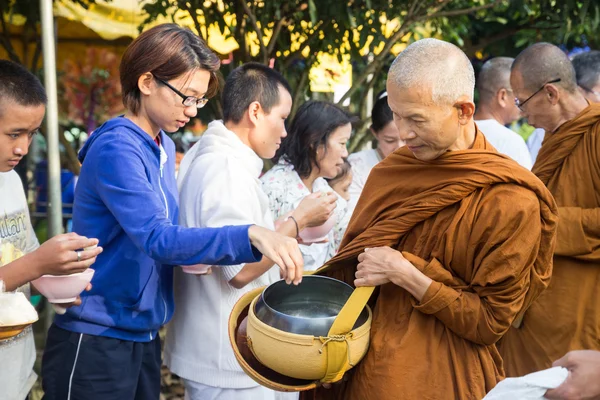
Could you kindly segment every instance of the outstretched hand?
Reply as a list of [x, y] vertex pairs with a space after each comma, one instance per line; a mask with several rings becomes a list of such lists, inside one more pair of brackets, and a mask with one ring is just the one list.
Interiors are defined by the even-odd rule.
[[281, 268], [282, 272], [282, 276], [288, 284], [293, 283], [296, 285], [301, 282], [303, 273], [304, 262], [296, 240], [259, 226], [254, 225], [249, 228], [248, 234], [251, 242], [263, 255], [271, 260]]
[[44, 275], [65, 275], [83, 272], [95, 262], [97, 256], [104, 250], [100, 247], [97, 247], [98, 239], [91, 239], [79, 235], [75, 233], [69, 233], [55, 236], [42, 244], [38, 249], [28, 255], [32, 260], [31, 265], [38, 270], [39, 276]]

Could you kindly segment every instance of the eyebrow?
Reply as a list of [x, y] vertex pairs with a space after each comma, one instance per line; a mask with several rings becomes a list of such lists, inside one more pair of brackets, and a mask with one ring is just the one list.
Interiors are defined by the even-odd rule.
[[37, 131], [42, 128], [40, 126], [32, 130], [30, 130], [25, 128], [21, 128], [10, 130], [8, 134], [23, 133], [29, 133]]
[[189, 87], [184, 90], [182, 90], [182, 93], [187, 91], [187, 92], [191, 93], [192, 96], [198, 97], [200, 98], [206, 95], [206, 92], [201, 94], [198, 90], [197, 90], [193, 88]]

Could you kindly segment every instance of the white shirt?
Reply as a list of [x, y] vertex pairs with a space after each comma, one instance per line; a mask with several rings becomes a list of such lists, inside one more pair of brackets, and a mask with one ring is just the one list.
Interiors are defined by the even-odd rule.
[[[259, 385], [245, 374], [236, 360], [228, 338], [228, 318], [235, 304], [243, 294], [253, 289], [270, 284], [280, 279], [279, 268], [275, 266], [258, 278], [241, 289], [236, 289], [228, 283], [242, 269], [243, 265], [223, 266], [213, 266], [211, 275], [190, 275], [176, 267], [174, 272], [175, 312], [168, 330], [165, 349], [165, 364], [176, 374], [185, 379], [214, 387], [237, 389], [255, 387]], [[237, 225], [254, 224], [272, 229], [274, 225], [269, 206], [269, 201], [258, 178], [262, 170], [263, 161], [219, 120], [210, 123], [207, 130], [199, 141], [185, 156], [181, 166], [178, 182], [180, 188], [180, 225], [188, 227], [219, 227], [227, 225]]]
[[540, 128], [534, 130], [527, 140], [527, 146], [529, 150], [533, 163], [535, 163], [540, 149], [541, 149], [542, 143], [545, 137], [545, 130]]
[[[274, 220], [294, 210], [304, 197], [311, 194], [291, 164], [281, 159], [279, 163], [261, 177], [264, 192], [267, 194]], [[347, 211], [347, 202], [338, 195], [337, 205], [334, 213], [336, 220], [335, 227], [328, 233], [328, 243], [314, 243], [310, 245], [299, 245], [304, 261], [304, 270], [311, 271], [318, 269], [336, 254], [347, 225], [348, 220], [345, 216]], [[324, 178], [317, 178], [313, 184], [313, 193], [324, 191], [335, 193]]]
[[485, 120], [475, 121], [479, 129], [489, 141], [499, 152], [512, 158], [522, 166], [531, 171], [532, 163], [529, 151], [522, 137], [513, 131], [507, 128], [494, 119], [489, 119]]
[[[0, 250], [2, 254], [0, 260], [0, 267], [11, 262], [20, 257], [37, 249], [39, 244], [31, 223], [26, 199], [22, 183], [18, 175], [14, 170], [6, 173], [0, 173]], [[0, 340], [0, 393], [0, 399], [21, 400], [27, 396], [37, 378], [33, 368], [36, 356], [33, 336], [31, 328], [28, 328], [16, 337], [6, 340]], [[28, 283], [16, 290], [23, 292], [29, 299], [30, 289]]]
[[369, 149], [349, 155], [348, 160], [352, 167], [352, 182], [349, 188], [350, 200], [348, 206], [350, 213], [353, 211], [365, 185], [368, 177], [373, 167], [381, 161], [379, 154], [376, 149]]

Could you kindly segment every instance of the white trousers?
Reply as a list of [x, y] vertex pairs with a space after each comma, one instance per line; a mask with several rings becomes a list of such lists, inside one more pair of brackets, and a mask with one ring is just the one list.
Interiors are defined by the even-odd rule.
[[296, 392], [279, 392], [271, 390], [262, 386], [258, 386], [249, 388], [237, 388], [239, 389], [213, 387], [196, 382], [184, 379], [185, 393], [185, 400], [297, 400], [300, 395]]

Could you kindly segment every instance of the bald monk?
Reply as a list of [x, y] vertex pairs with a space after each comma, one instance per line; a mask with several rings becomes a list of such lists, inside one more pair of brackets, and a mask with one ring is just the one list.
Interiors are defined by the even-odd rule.
[[479, 94], [479, 103], [474, 118], [477, 125], [488, 141], [501, 153], [507, 155], [524, 167], [531, 170], [532, 166], [531, 156], [525, 142], [521, 136], [505, 126], [512, 123], [520, 118], [520, 111], [514, 102], [514, 96], [510, 86], [510, 75], [513, 59], [508, 57], [497, 57], [489, 60], [483, 65], [477, 79], [476, 84]]
[[524, 50], [515, 60], [511, 74], [511, 85], [521, 109], [530, 124], [547, 132], [534, 167], [533, 171], [548, 188], [556, 200], [559, 213], [553, 276], [549, 288], [529, 309], [520, 328], [512, 328], [502, 341], [501, 350], [508, 376], [518, 376], [551, 367], [552, 363], [570, 350], [587, 349], [600, 350], [600, 104], [590, 104], [578, 89], [573, 66], [561, 49], [548, 43], [538, 43]]
[[469, 60], [457, 46], [434, 39], [423, 39], [408, 46], [396, 59], [390, 69], [387, 82], [388, 101], [401, 137], [408, 145], [394, 152], [372, 170], [348, 228], [340, 253], [329, 263], [328, 275], [358, 286], [377, 286], [369, 351], [361, 363], [348, 373], [347, 382], [303, 394], [304, 399], [396, 400], [401, 399], [480, 399], [504, 377], [502, 362], [495, 344], [547, 285], [551, 274], [551, 257], [557, 217], [554, 202], [549, 192], [535, 176], [508, 157], [497, 153], [473, 123], [474, 72]]

